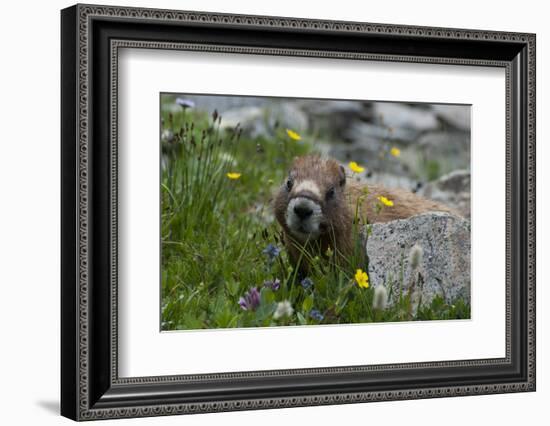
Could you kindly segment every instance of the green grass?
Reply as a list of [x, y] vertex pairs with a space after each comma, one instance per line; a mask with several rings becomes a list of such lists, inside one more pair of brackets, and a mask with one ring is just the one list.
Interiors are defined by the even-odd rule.
[[[196, 110], [183, 110], [175, 113], [162, 112], [163, 130], [170, 130], [175, 137], [162, 141], [163, 167], [161, 179], [162, 297], [162, 330], [346, 323], [463, 318], [470, 318], [469, 306], [460, 300], [449, 306], [438, 297], [429, 305], [415, 306], [411, 296], [400, 292], [398, 283], [386, 283], [391, 297], [397, 302], [386, 309], [373, 309], [374, 289], [357, 287], [353, 275], [357, 266], [367, 271], [369, 266], [356, 259], [347, 267], [341, 267], [331, 260], [311, 259], [313, 267], [308, 277], [313, 284], [308, 289], [301, 285], [302, 279], [290, 264], [280, 241], [280, 229], [273, 217], [269, 203], [274, 191], [284, 179], [293, 157], [311, 152], [313, 147], [305, 134], [300, 142], [290, 139], [284, 129], [275, 129], [273, 137], [253, 139], [241, 137], [239, 129], [224, 131], [219, 128], [219, 117], [212, 117]], [[238, 301], [252, 288], [259, 289], [260, 303], [256, 309], [243, 310]], [[278, 302], [289, 301], [293, 311], [291, 316], [275, 316]], [[264, 251], [269, 244], [281, 249], [277, 256], [269, 257]], [[274, 290], [263, 283], [280, 280], [280, 288]], [[229, 172], [241, 173], [238, 179], [228, 179]], [[162, 102], [173, 102], [173, 98], [165, 97]]]

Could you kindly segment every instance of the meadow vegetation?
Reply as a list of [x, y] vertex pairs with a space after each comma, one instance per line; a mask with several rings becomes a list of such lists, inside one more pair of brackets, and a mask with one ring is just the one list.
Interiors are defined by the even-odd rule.
[[[327, 254], [327, 259], [309, 259], [313, 266], [306, 277], [291, 266], [281, 241], [279, 226], [273, 218], [270, 203], [274, 193], [284, 181], [293, 157], [313, 152], [315, 148], [307, 135], [298, 133], [292, 129], [274, 128], [272, 137], [246, 138], [239, 128], [225, 129], [220, 128], [221, 118], [217, 112], [210, 115], [180, 101], [180, 109], [172, 112], [162, 109], [161, 145], [162, 149], [161, 182], [161, 282], [162, 287], [161, 316], [163, 330], [201, 329], [293, 325], [333, 324], [470, 318], [470, 306], [461, 299], [448, 303], [440, 296], [425, 304], [414, 292], [403, 292], [403, 271], [388, 274], [388, 282], [372, 284], [368, 279], [368, 259], [357, 258], [344, 267], [332, 261], [332, 253]], [[164, 96], [162, 102], [177, 102], [174, 96]], [[418, 286], [422, 285], [422, 275], [418, 273]]]

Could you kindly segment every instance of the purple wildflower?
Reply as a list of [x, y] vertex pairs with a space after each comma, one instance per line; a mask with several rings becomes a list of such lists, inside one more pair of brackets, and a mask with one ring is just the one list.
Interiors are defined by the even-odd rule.
[[308, 276], [301, 281], [301, 286], [306, 290], [313, 286], [313, 282]]
[[281, 250], [276, 246], [270, 243], [266, 247], [262, 252], [263, 253], [267, 256], [270, 263], [272, 263], [277, 256], [279, 255]]
[[260, 304], [260, 293], [256, 287], [252, 287], [244, 296], [240, 298], [238, 303], [243, 310], [255, 310]]
[[195, 103], [192, 100], [179, 97], [177, 99], [176, 97], [175, 103], [184, 109], [184, 110], [188, 108], [193, 108], [195, 107]]
[[315, 320], [319, 322], [321, 322], [324, 318], [323, 314], [318, 310], [316, 309], [312, 309], [309, 314], [310, 317]]
[[266, 280], [263, 284], [263, 286], [269, 288], [274, 291], [278, 291], [280, 287], [281, 283], [279, 279], [275, 278], [277, 279], [271, 280]]

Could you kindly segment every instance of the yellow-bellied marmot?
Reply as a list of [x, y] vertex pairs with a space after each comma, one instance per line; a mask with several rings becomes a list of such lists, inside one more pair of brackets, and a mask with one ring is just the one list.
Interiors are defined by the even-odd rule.
[[[307, 272], [308, 266], [307, 256], [301, 255], [304, 250], [312, 257], [325, 255], [329, 248], [346, 260], [353, 252], [354, 248], [353, 225], [356, 218], [362, 219], [367, 218], [368, 223], [383, 222], [404, 218], [430, 211], [454, 212], [441, 204], [428, 200], [406, 190], [385, 188], [375, 184], [366, 184], [346, 179], [345, 169], [337, 161], [312, 155], [296, 158], [286, 179], [274, 199], [274, 209], [276, 218], [283, 229], [283, 239], [291, 261], [295, 266], [299, 263], [301, 271]], [[358, 204], [360, 211], [356, 214]]]

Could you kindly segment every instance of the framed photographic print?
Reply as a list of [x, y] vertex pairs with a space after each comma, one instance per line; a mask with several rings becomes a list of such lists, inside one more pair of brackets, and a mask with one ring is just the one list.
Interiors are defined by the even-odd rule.
[[535, 391], [535, 35], [531, 34], [84, 5], [76, 5], [61, 11], [62, 46], [62, 376], [61, 413], [74, 420], [85, 420], [514, 392]]

